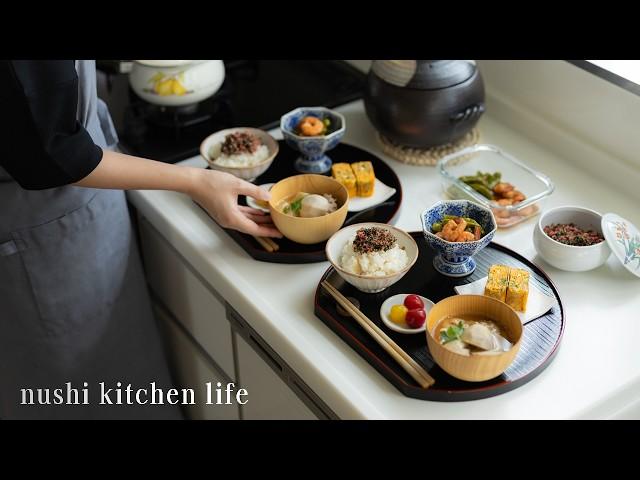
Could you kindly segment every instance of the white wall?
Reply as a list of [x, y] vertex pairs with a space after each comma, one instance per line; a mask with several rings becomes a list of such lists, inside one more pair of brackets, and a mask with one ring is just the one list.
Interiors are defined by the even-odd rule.
[[[506, 124], [535, 141], [544, 145], [558, 155], [575, 164], [577, 168], [584, 169], [631, 195], [640, 197], [640, 97], [571, 64], [562, 60], [479, 60], [478, 65], [485, 81], [487, 96], [487, 114]], [[347, 60], [353, 65], [365, 72], [370, 68], [371, 60]]]
[[559, 60], [516, 60], [512, 61], [478, 61], [479, 67], [485, 79], [487, 94], [487, 112], [499, 120], [547, 147], [570, 162], [633, 196], [640, 197], [640, 116], [640, 97], [567, 62]]

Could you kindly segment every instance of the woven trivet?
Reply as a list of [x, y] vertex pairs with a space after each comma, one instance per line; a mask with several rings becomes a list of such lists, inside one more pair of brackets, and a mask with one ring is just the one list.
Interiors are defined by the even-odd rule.
[[467, 147], [478, 144], [480, 140], [480, 133], [478, 128], [474, 128], [461, 139], [453, 143], [447, 144], [426, 149], [421, 149], [397, 145], [377, 131], [377, 136], [382, 148], [383, 152], [392, 158], [403, 163], [422, 166], [435, 166], [440, 159], [447, 155]]

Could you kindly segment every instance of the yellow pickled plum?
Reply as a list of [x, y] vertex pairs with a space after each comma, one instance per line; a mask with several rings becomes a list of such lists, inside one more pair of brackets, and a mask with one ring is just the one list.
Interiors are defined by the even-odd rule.
[[397, 324], [401, 325], [405, 325], [406, 323], [405, 321], [408, 310], [404, 305], [397, 304], [392, 306], [390, 312], [390, 317], [391, 321]]

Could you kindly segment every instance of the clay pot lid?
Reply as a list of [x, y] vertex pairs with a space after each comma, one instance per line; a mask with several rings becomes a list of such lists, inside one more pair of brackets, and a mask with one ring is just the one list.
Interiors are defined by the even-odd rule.
[[476, 71], [477, 67], [472, 61], [466, 60], [374, 60], [372, 66], [372, 72], [388, 83], [402, 87], [423, 90], [433, 90], [451, 87], [467, 81]]

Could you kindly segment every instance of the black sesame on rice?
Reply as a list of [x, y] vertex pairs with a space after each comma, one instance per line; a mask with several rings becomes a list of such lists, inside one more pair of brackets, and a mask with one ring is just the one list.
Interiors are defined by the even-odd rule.
[[395, 237], [389, 230], [378, 227], [365, 227], [358, 230], [353, 241], [353, 248], [355, 252], [360, 254], [384, 251], [387, 251], [394, 247], [397, 241]]

